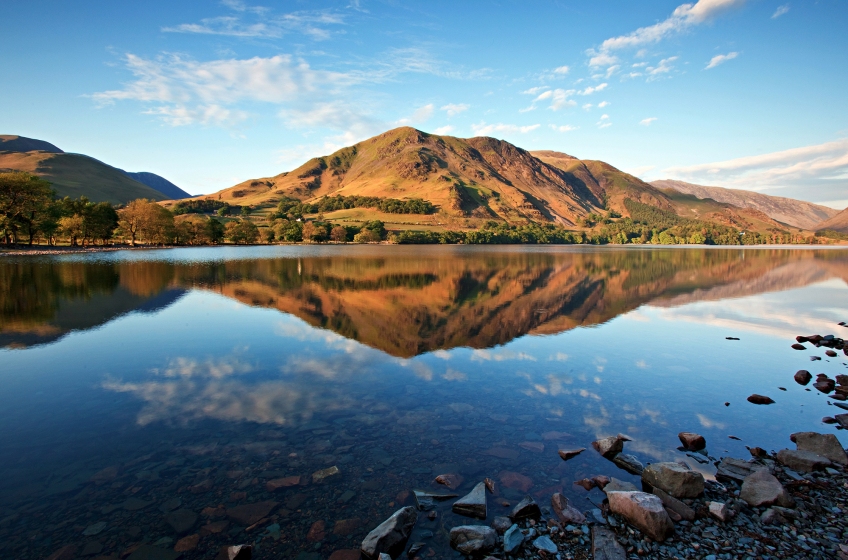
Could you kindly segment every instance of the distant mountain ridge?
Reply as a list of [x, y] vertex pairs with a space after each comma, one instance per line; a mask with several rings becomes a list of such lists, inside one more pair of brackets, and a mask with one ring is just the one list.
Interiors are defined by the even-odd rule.
[[698, 185], [676, 180], [657, 180], [649, 184], [660, 189], [670, 189], [702, 199], [712, 199], [718, 202], [729, 204], [742, 208], [750, 208], [759, 211], [773, 219], [789, 225], [808, 230], [821, 229], [818, 224], [837, 215], [839, 211], [828, 207], [800, 200], [773, 196], [750, 191]]
[[843, 233], [848, 233], [848, 208], [845, 209], [824, 222], [818, 224], [815, 228], [817, 230], [834, 230]]
[[145, 198], [159, 201], [163, 200], [187, 198], [192, 196], [161, 176], [147, 172], [131, 173], [109, 165], [87, 155], [67, 153], [50, 143], [41, 140], [11, 135], [0, 135], [0, 170], [23, 171], [42, 176], [50, 182], [59, 197], [69, 196], [73, 198], [84, 196], [95, 202], [106, 201], [116, 204], [122, 204], [138, 198]]

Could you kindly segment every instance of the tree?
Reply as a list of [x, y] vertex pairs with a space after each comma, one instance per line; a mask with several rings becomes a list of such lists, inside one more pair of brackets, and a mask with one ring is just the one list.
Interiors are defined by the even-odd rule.
[[66, 216], [61, 218], [58, 223], [60, 234], [69, 239], [71, 246], [76, 246], [78, 239], [84, 238], [85, 227], [83, 218], [77, 214], [72, 216]]
[[379, 235], [372, 230], [368, 229], [363, 229], [353, 237], [353, 241], [356, 243], [363, 243], [378, 242], [381, 240]]
[[39, 217], [47, 211], [54, 195], [50, 183], [34, 175], [23, 172], [0, 173], [0, 213], [7, 243], [11, 241], [17, 244], [18, 238], [18, 231], [22, 230], [27, 236], [31, 246], [36, 235]]
[[252, 222], [248, 220], [240, 220], [227, 223], [225, 227], [225, 233], [227, 238], [232, 242], [238, 244], [249, 244], [256, 243], [259, 237], [258, 227]]
[[138, 199], [128, 203], [125, 207], [118, 211], [119, 225], [124, 234], [129, 236], [131, 245], [135, 246], [137, 239], [142, 239], [150, 243], [166, 244], [174, 240], [174, 218], [170, 211], [152, 201], [144, 199]]
[[338, 225], [333, 227], [330, 233], [330, 237], [334, 242], [341, 243], [345, 242], [347, 239], [347, 230], [342, 226]]
[[303, 227], [302, 223], [295, 220], [281, 219], [277, 219], [274, 223], [275, 238], [278, 240], [289, 242], [300, 242], [303, 238]]
[[384, 239], [387, 233], [383, 222], [379, 220], [372, 220], [367, 222], [363, 225], [363, 229], [372, 230], [380, 239]]
[[106, 201], [94, 204], [90, 204], [84, 216], [86, 234], [92, 239], [98, 239], [105, 245], [106, 241], [112, 238], [114, 232], [118, 225], [118, 214], [112, 205]]
[[319, 242], [327, 239], [327, 229], [325, 225], [314, 222], [308, 222], [303, 225], [302, 236], [304, 241]]

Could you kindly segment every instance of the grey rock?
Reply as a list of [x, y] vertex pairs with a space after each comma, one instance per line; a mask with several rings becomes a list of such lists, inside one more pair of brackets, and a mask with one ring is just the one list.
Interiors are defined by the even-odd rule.
[[692, 521], [695, 519], [696, 513], [692, 508], [659, 488], [654, 487], [652, 491], [654, 495], [658, 496], [662, 501], [664, 506], [678, 515], [683, 519], [688, 521]]
[[743, 482], [740, 494], [741, 499], [753, 507], [767, 506], [775, 504], [784, 507], [793, 507], [794, 501], [781, 484], [775, 477], [766, 471], [757, 471], [747, 477]]
[[781, 514], [779, 511], [773, 508], [768, 508], [760, 517], [760, 522], [767, 525], [784, 525], [787, 521]]
[[583, 524], [586, 520], [584, 514], [569, 504], [566, 497], [559, 493], [556, 493], [552, 495], [551, 501], [552, 509], [559, 520], [564, 523], [573, 524]]
[[497, 543], [497, 533], [491, 528], [487, 526], [477, 525], [456, 526], [450, 530], [450, 543], [453, 548], [464, 554], [469, 555], [479, 554], [493, 549]]
[[517, 524], [513, 524], [504, 534], [504, 551], [509, 553], [519, 548], [524, 541], [524, 536]]
[[620, 468], [632, 474], [641, 475], [644, 469], [642, 464], [635, 456], [621, 453], [612, 458], [613, 463]]
[[696, 498], [704, 492], [704, 476], [678, 463], [670, 462], [649, 464], [642, 473], [642, 481], [654, 488], [659, 488], [676, 498]]
[[661, 543], [674, 532], [673, 524], [659, 497], [642, 492], [619, 492], [608, 492], [607, 497], [611, 511], [623, 517], [632, 525], [651, 538]]
[[533, 546], [540, 551], [544, 551], [551, 554], [555, 554], [558, 550], [556, 544], [548, 537], [543, 535], [537, 538], [533, 541]]
[[822, 456], [812, 452], [799, 449], [797, 450], [783, 449], [778, 452], [776, 458], [782, 464], [796, 471], [807, 473], [816, 470], [822, 470], [832, 464], [830, 460]]
[[85, 536], [93, 536], [98, 534], [102, 532], [107, 526], [107, 522], [99, 522], [89, 526], [81, 533]]
[[729, 520], [732, 515], [732, 510], [724, 503], [711, 501], [707, 503], [710, 515], [721, 522], [725, 522]]
[[172, 550], [165, 549], [150, 545], [142, 545], [126, 558], [126, 560], [175, 560], [181, 556], [181, 554]]
[[444, 501], [450, 499], [456, 498], [458, 494], [437, 494], [415, 490], [413, 492], [418, 509], [424, 511], [430, 510], [434, 507], [436, 502]]
[[509, 529], [513, 524], [511, 520], [505, 516], [496, 516], [493, 520], [491, 526], [499, 533], [503, 533]]
[[768, 467], [753, 461], [748, 461], [732, 458], [722, 458], [717, 468], [716, 479], [730, 479], [741, 483], [749, 476], [753, 473], [759, 471], [768, 471]]
[[592, 527], [592, 554], [594, 560], [626, 560], [626, 552], [622, 545], [616, 540], [615, 535], [611, 530], [603, 526], [597, 525]]
[[541, 516], [541, 512], [539, 507], [533, 498], [529, 496], [527, 496], [518, 503], [513, 509], [509, 516], [514, 521], [528, 518], [539, 519]]
[[621, 491], [640, 491], [634, 484], [611, 477], [610, 481], [604, 488], [604, 492]]
[[800, 432], [791, 434], [790, 439], [795, 442], [798, 450], [808, 451], [826, 458], [833, 462], [844, 466], [848, 465], [848, 456], [835, 435], [831, 434], [822, 434], [814, 432]]
[[393, 556], [397, 556], [403, 551], [418, 517], [416, 509], [410, 505], [398, 510], [369, 533], [362, 542], [360, 549], [363, 555], [372, 559], [378, 558], [380, 553], [387, 553]]
[[452, 507], [453, 512], [462, 515], [481, 519], [485, 519], [487, 514], [486, 499], [486, 490], [484, 482], [479, 482], [470, 493], [456, 501]]
[[197, 522], [198, 516], [195, 512], [184, 508], [176, 510], [165, 515], [164, 518], [167, 524], [179, 535], [187, 533], [192, 529]]

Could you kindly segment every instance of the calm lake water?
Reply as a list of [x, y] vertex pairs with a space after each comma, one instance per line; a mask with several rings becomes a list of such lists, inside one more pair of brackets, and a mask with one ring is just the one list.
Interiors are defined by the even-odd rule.
[[[593, 439], [622, 432], [634, 439], [624, 449], [644, 462], [683, 459], [709, 476], [715, 469], [677, 450], [679, 431], [695, 431], [707, 437], [709, 456], [748, 457], [747, 445], [777, 450], [790, 445], [789, 432], [805, 430], [833, 432], [847, 445], [848, 437], [820, 420], [837, 412], [828, 396], [792, 381], [797, 369], [833, 375], [847, 373], [844, 355], [829, 359], [822, 350], [791, 350], [796, 334], [848, 334], [837, 322], [848, 320], [848, 251], [783, 249], [505, 248], [380, 246], [216, 248], [139, 251], [56, 257], [4, 257], [0, 262], [0, 540], [6, 557], [43, 558], [66, 545], [76, 545], [78, 554], [117, 556], [141, 542], [170, 550], [181, 536], [199, 534], [199, 543], [182, 558], [213, 558], [221, 545], [258, 542], [257, 558], [328, 558], [335, 550], [356, 549], [365, 534], [409, 499], [410, 489], [447, 491], [432, 482], [436, 474], [458, 474], [464, 480], [455, 492], [463, 495], [485, 476], [498, 482], [499, 497], [489, 499], [489, 519], [528, 493], [544, 505], [560, 490], [582, 511], [602, 501], [600, 490], [587, 492], [572, 482], [598, 473], [638, 481], [590, 449]], [[447, 529], [468, 520], [450, 513], [448, 505], [433, 522], [422, 516], [414, 537], [447, 556]], [[745, 400], [752, 392], [771, 396], [777, 404], [756, 407]], [[269, 491], [267, 481], [298, 476], [302, 483]], [[557, 454], [558, 448], [589, 447], [566, 464]], [[232, 515], [234, 506], [275, 501], [242, 515]], [[312, 473], [335, 466], [339, 473], [314, 483]]]

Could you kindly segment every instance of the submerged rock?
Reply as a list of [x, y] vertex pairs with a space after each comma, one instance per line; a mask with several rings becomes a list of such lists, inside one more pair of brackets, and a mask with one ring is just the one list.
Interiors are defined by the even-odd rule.
[[661, 543], [674, 532], [673, 524], [660, 499], [656, 496], [642, 492], [607, 492], [610, 509], [613, 513], [623, 516], [632, 525], [651, 538]]
[[360, 549], [363, 555], [371, 559], [379, 558], [380, 553], [387, 553], [393, 557], [399, 555], [404, 549], [414, 526], [417, 520], [418, 514], [414, 507], [408, 506], [400, 509], [370, 532], [361, 543]]
[[452, 528], [450, 531], [450, 543], [453, 548], [464, 554], [469, 555], [479, 554], [493, 549], [497, 543], [497, 533], [490, 527], [479, 525], [466, 525]]
[[730, 479], [738, 482], [742, 482], [753, 473], [759, 471], [768, 471], [767, 467], [753, 461], [745, 461], [733, 458], [722, 458], [717, 468], [716, 479]]
[[216, 556], [215, 560], [252, 560], [253, 545], [235, 545], [233, 546], [225, 546], [221, 548], [218, 555]]
[[226, 510], [226, 514], [232, 521], [238, 525], [249, 526], [254, 524], [270, 514], [273, 509], [277, 507], [278, 502], [274, 501], [264, 501], [232, 507]]
[[775, 401], [769, 397], [757, 394], [753, 394], [747, 398], [747, 401], [753, 404], [764, 405], [773, 404]]
[[471, 492], [454, 503], [452, 507], [453, 512], [462, 515], [481, 519], [485, 519], [487, 514], [486, 501], [486, 490], [484, 482], [479, 482]]
[[457, 474], [444, 474], [436, 477], [435, 480], [436, 483], [441, 484], [448, 487], [449, 489], [454, 490], [464, 482], [464, 478]]
[[491, 526], [499, 533], [503, 533], [509, 529], [513, 524], [511, 520], [505, 516], [496, 516], [493, 520]]
[[641, 475], [644, 469], [642, 464], [635, 456], [627, 454], [621, 453], [612, 458], [612, 462], [618, 467], [632, 474]]
[[655, 488], [659, 488], [676, 498], [694, 498], [704, 493], [704, 476], [678, 463], [670, 462], [649, 464], [642, 474], [642, 481]]
[[624, 548], [616, 539], [615, 534], [609, 529], [601, 525], [594, 525], [592, 528], [592, 556], [593, 560], [626, 560], [627, 556]]
[[776, 457], [779, 462], [793, 470], [806, 473], [816, 470], [821, 470], [833, 464], [830, 460], [813, 452], [799, 449], [795, 450], [787, 449], [783, 449], [778, 452]]
[[533, 481], [528, 477], [519, 473], [510, 471], [501, 471], [499, 478], [501, 482], [505, 487], [521, 491], [522, 492], [527, 492], [533, 487]]
[[583, 452], [587, 448], [580, 448], [576, 449], [561, 449], [557, 452], [563, 461], [567, 461], [577, 456]]
[[517, 520], [530, 518], [537, 519], [541, 518], [541, 510], [533, 498], [529, 496], [527, 496], [518, 503], [513, 509], [509, 516], [512, 520]]
[[779, 480], [766, 471], [757, 471], [745, 478], [740, 493], [740, 498], [753, 507], [774, 505], [775, 504], [784, 507], [793, 507], [794, 501], [779, 481]]
[[195, 512], [187, 509], [179, 509], [165, 515], [164, 518], [167, 524], [179, 535], [189, 532], [197, 522], [198, 516]]
[[413, 492], [416, 503], [419, 510], [426, 511], [432, 509], [435, 505], [436, 502], [444, 501], [450, 499], [456, 498], [458, 494], [438, 494], [415, 490]]
[[340, 471], [337, 466], [331, 466], [331, 467], [317, 471], [312, 474], [312, 481], [315, 483], [321, 482], [330, 477], [340, 474]]

